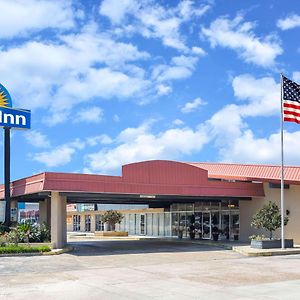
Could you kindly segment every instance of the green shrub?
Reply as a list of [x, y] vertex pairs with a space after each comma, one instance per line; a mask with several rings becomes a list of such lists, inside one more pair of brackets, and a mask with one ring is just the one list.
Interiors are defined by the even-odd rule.
[[51, 251], [51, 248], [48, 246], [36, 246], [18, 245], [11, 244], [9, 245], [8, 245], [0, 247], [0, 254], [22, 253], [32, 253], [43, 252], [47, 252]]
[[[277, 204], [273, 202], [269, 201], [269, 203], [264, 205], [253, 217], [251, 224], [251, 226], [256, 227], [254, 228], [260, 229], [262, 228], [268, 231], [269, 231], [269, 235], [270, 241], [273, 237], [273, 232], [277, 229], [281, 227], [281, 216], [279, 208]], [[284, 225], [287, 225], [288, 221], [288, 217], [284, 217]]]
[[2, 222], [0, 222], [0, 235], [1, 235], [5, 233], [10, 231], [9, 227], [8, 227]]
[[46, 224], [31, 224], [31, 222], [27, 221], [27, 222], [20, 224], [18, 224], [15, 228], [11, 228], [10, 232], [0, 235], [0, 245], [11, 244], [17, 245], [18, 243], [41, 242], [41, 243], [50, 241], [51, 239], [50, 235], [50, 231]]
[[17, 235], [19, 238], [18, 242], [25, 242], [29, 243], [31, 235], [32, 235], [33, 230], [33, 226], [31, 222], [29, 221], [25, 221], [24, 223], [18, 224], [15, 230], [17, 231]]
[[19, 231], [15, 228], [13, 228], [7, 235], [7, 243], [13, 244], [16, 245], [20, 242], [22, 242], [23, 238], [23, 237]]
[[263, 235], [253, 235], [249, 236], [249, 239], [254, 240], [258, 240], [258, 241], [262, 240], [266, 240], [266, 237]]

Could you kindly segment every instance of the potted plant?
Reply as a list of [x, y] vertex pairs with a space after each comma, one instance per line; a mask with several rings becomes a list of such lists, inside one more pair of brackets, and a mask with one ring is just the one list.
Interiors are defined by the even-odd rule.
[[233, 235], [234, 241], [238, 241], [239, 239], [239, 233], [237, 229], [235, 229], [233, 233]]
[[220, 232], [217, 226], [214, 226], [212, 229], [212, 236], [214, 241], [218, 241], [219, 238], [219, 234]]
[[[273, 232], [277, 229], [281, 227], [281, 217], [279, 208], [277, 204], [273, 202], [269, 201], [269, 203], [264, 205], [253, 217], [251, 224], [251, 226], [260, 229], [266, 229], [269, 233], [269, 238], [267, 239], [262, 235], [251, 236], [251, 247], [254, 248], [266, 249], [273, 248], [281, 248], [281, 240], [273, 238]], [[293, 246], [293, 239], [285, 239], [285, 246], [289, 248]], [[284, 225], [287, 225], [288, 221], [288, 217], [284, 217]]]
[[128, 236], [128, 232], [126, 231], [116, 231], [115, 225], [118, 224], [120, 224], [124, 216], [119, 212], [115, 210], [108, 210], [102, 215], [101, 220], [101, 221], [105, 223], [105, 225], [109, 225], [106, 227], [108, 228], [103, 231], [95, 231], [95, 236], [102, 236], [100, 237], [107, 236], [111, 237], [120, 236]]
[[195, 228], [194, 224], [191, 224], [189, 227], [189, 231], [190, 239], [193, 239], [191, 240], [195, 239]]
[[123, 215], [119, 212], [115, 210], [107, 210], [102, 217], [103, 222], [104, 222], [108, 223], [109, 227], [109, 230], [107, 231], [115, 231], [115, 224], [117, 224], [121, 223], [122, 219], [123, 219]]
[[183, 228], [184, 227], [180, 226], [178, 228], [178, 238], [181, 239], [182, 239], [183, 235]]

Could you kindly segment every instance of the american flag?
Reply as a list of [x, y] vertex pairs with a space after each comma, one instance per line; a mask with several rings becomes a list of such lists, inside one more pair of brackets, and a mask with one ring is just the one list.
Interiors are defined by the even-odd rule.
[[284, 76], [282, 76], [283, 82], [283, 113], [284, 121], [293, 122], [300, 124], [300, 85], [292, 81]]

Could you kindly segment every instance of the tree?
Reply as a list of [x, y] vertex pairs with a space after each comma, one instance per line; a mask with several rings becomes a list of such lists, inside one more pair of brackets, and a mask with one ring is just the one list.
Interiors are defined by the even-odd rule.
[[[273, 237], [273, 232], [277, 229], [281, 227], [281, 217], [280, 213], [279, 208], [276, 203], [269, 201], [269, 203], [264, 205], [253, 217], [252, 219], [251, 226], [260, 229], [262, 228], [268, 230], [270, 235], [270, 239], [274, 238]], [[288, 217], [284, 217], [284, 225], [287, 225], [288, 221]]]
[[119, 212], [114, 210], [107, 210], [102, 217], [102, 221], [108, 223], [111, 231], [114, 231], [115, 229], [115, 224], [117, 224], [121, 223], [122, 219], [123, 219], [123, 215]]

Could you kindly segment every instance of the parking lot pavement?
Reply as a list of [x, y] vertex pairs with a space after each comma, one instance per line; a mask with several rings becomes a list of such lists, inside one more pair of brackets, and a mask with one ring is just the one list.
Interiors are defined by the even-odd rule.
[[0, 299], [67, 299], [134, 299], [299, 299], [300, 289], [300, 255], [295, 255], [280, 257], [268, 257], [248, 258], [229, 250], [189, 243], [150, 240], [144, 241], [106, 241], [72, 242], [75, 251], [57, 256], [20, 257], [0, 257]]

